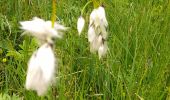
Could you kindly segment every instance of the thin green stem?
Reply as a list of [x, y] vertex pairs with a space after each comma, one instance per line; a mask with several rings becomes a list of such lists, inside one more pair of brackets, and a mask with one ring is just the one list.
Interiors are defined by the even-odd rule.
[[81, 12], [81, 15], [83, 15], [85, 9], [92, 1], [91, 0], [87, 2], [83, 8]]
[[100, 3], [99, 5], [99, 1], [95, 0], [91, 0], [93, 1], [93, 5], [95, 9], [96, 8], [99, 7]]

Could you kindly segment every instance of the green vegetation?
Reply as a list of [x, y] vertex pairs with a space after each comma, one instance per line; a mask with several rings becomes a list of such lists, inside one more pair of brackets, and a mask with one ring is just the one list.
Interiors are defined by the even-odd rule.
[[77, 20], [81, 13], [81, 10], [88, 0], [57, 0], [57, 21], [71, 28], [68, 31], [64, 36], [63, 39], [56, 39], [56, 45], [55, 52], [58, 59], [58, 68], [56, 76], [57, 81], [55, 86], [49, 89], [48, 93], [42, 97], [38, 97], [34, 91], [27, 91], [24, 86], [25, 82], [27, 66], [27, 62], [33, 52], [37, 48], [37, 44], [36, 40], [28, 36], [21, 36], [23, 31], [19, 29], [19, 21], [28, 20], [32, 19], [32, 17], [37, 16], [41, 18], [50, 20], [52, 11], [52, 0], [0, 0], [0, 94], [0, 100], [7, 99], [7, 100], [14, 99], [36, 100], [40, 99], [43, 100], [50, 99], [48, 100], [57, 99], [61, 100], [68, 99], [82, 100], [84, 99], [97, 100], [95, 99], [104, 100], [170, 100], [170, 0], [103, 0], [109, 25], [108, 31], [109, 33], [108, 43], [109, 47], [109, 51], [106, 58], [99, 60], [97, 54], [91, 54], [89, 48], [89, 44], [87, 41], [87, 31], [89, 15], [93, 9], [93, 4], [89, 5], [85, 11], [86, 27], [81, 36], [79, 37], [76, 27]]

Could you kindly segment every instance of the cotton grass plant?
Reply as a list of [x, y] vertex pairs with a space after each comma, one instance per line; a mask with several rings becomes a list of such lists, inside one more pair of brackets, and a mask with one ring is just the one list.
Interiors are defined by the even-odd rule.
[[83, 29], [85, 22], [84, 18], [82, 16], [85, 8], [88, 4], [92, 2], [93, 4], [94, 9], [93, 10], [90, 15], [89, 22], [88, 37], [88, 41], [90, 44], [90, 52], [95, 53], [97, 50], [99, 58], [100, 59], [106, 55], [108, 48], [107, 43], [106, 39], [107, 41], [108, 34], [106, 28], [108, 27], [108, 23], [107, 21], [104, 7], [100, 4], [100, 2], [96, 0], [92, 0], [92, 1], [87, 2], [83, 9], [82, 10], [81, 16], [78, 19], [77, 23], [77, 27], [79, 35], [80, 35]]
[[65, 31], [66, 29], [65, 27], [55, 22], [56, 2], [57, 1], [53, 0], [53, 6], [52, 21], [45, 21], [42, 19], [35, 17], [30, 21], [24, 21], [20, 22], [21, 26], [21, 29], [25, 31], [29, 34], [33, 36], [38, 39], [40, 43], [40, 47], [33, 53], [28, 63], [27, 75], [26, 80], [26, 89], [31, 90], [35, 90], [38, 94], [40, 96], [45, 94], [48, 89], [48, 87], [55, 83], [55, 72], [57, 65], [55, 64], [57, 64], [53, 49], [54, 45], [54, 42], [52, 38], [61, 38], [61, 34], [64, 34], [60, 31]]

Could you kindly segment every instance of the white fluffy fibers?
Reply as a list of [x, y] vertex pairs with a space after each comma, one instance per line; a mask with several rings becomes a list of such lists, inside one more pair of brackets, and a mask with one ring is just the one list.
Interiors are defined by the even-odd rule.
[[42, 45], [37, 51], [33, 53], [32, 58], [31, 56], [30, 60], [28, 64], [28, 67], [26, 81], [26, 89], [31, 90], [35, 90], [38, 94], [39, 95], [43, 95], [47, 90], [49, 85], [50, 86], [52, 83], [54, 78], [55, 70], [55, 58], [52, 48], [51, 44], [47, 43], [46, 43]]

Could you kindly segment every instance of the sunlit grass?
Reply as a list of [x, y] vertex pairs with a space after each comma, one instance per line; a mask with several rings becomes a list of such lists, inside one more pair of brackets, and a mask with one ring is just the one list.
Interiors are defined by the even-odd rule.
[[[35, 91], [27, 91], [24, 86], [25, 84], [26, 71], [27, 67], [27, 62], [32, 53], [37, 47], [37, 43], [32, 37], [24, 36], [20, 36], [22, 32], [19, 28], [19, 21], [24, 20], [28, 20], [35, 16], [50, 20], [52, 11], [51, 8], [51, 4], [50, 0], [0, 0], [0, 48], [3, 52], [0, 52], [0, 92], [3, 94], [7, 94], [12, 97], [15, 94], [21, 98], [28, 100], [45, 99], [43, 98], [52, 99], [83, 99], [130, 100], [142, 100], [142, 98], [148, 100], [166, 100], [170, 99], [170, 43], [170, 1], [168, 0], [103, 0], [109, 25], [108, 31], [109, 33], [108, 43], [109, 47], [109, 51], [106, 58], [99, 60], [97, 54], [91, 54], [89, 48], [89, 44], [87, 41], [87, 31], [89, 15], [91, 13], [93, 5], [90, 6], [85, 10], [86, 14], [86, 27], [81, 36], [79, 37], [76, 27], [77, 19], [81, 14], [81, 10], [87, 1], [85, 0], [74, 0], [57, 0], [57, 21], [58, 21], [66, 26], [70, 27], [69, 31], [64, 35], [63, 39], [56, 40], [55, 52], [58, 59], [58, 68], [56, 78], [56, 85], [50, 88], [46, 96], [42, 97], [38, 97]], [[3, 62], [3, 58], [7, 58], [7, 62]]]

